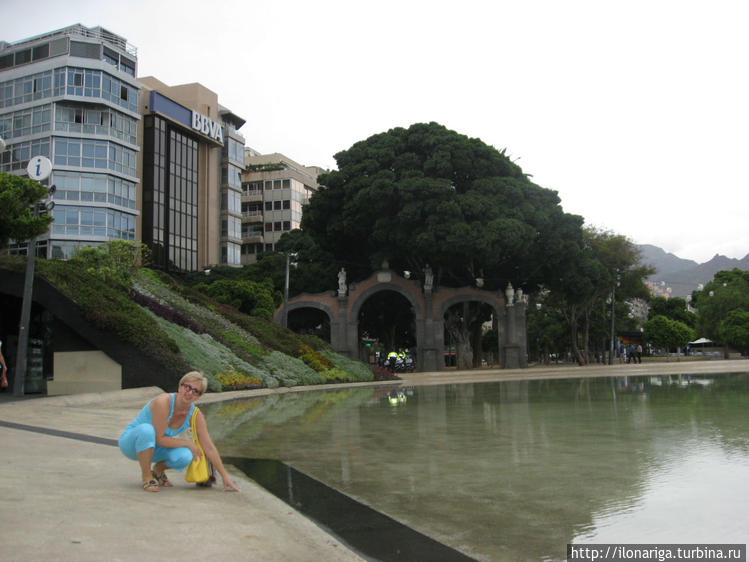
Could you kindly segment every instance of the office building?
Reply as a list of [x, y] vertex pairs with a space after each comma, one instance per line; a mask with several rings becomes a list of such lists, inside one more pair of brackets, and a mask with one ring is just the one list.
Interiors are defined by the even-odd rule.
[[246, 265], [256, 261], [258, 253], [275, 250], [275, 245], [284, 233], [300, 227], [303, 205], [318, 187], [317, 177], [326, 170], [318, 167], [301, 165], [282, 154], [277, 153], [262, 155], [249, 148], [245, 148], [245, 161], [246, 169], [242, 175], [242, 264]]
[[152, 249], [152, 261], [155, 266], [178, 271], [193, 271], [217, 264], [240, 266], [241, 236], [241, 188], [240, 175], [244, 153], [244, 138], [238, 132], [245, 121], [219, 104], [217, 94], [198, 83], [170, 86], [152, 77], [142, 77], [141, 113], [143, 117], [142, 174], [143, 181], [142, 226], [142, 240]]
[[[52, 160], [53, 170], [47, 185], [56, 185], [54, 221], [48, 235], [38, 241], [38, 254], [45, 257], [68, 258], [80, 245], [92, 245], [115, 239], [136, 240], [137, 200], [139, 185], [136, 161], [139, 151], [137, 133], [140, 118], [138, 111], [137, 49], [124, 38], [99, 27], [89, 28], [78, 24], [14, 43], [0, 42], [0, 134], [8, 144], [0, 156], [0, 170], [23, 175], [30, 159], [40, 154]], [[10, 251], [25, 252], [25, 243], [14, 243]]]

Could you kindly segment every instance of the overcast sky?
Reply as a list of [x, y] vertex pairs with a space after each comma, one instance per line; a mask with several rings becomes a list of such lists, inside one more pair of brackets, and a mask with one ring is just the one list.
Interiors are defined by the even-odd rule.
[[587, 224], [628, 236], [634, 243], [653, 244], [686, 259], [705, 262], [717, 253], [739, 259], [749, 253], [749, 74], [746, 68], [749, 4], [744, 0], [646, 0], [398, 1], [358, 2], [354, 0], [160, 0], [96, 1], [1, 0], [0, 5], [0, 40], [12, 42], [77, 23], [105, 28], [124, 37], [138, 49], [140, 76], [153, 75], [169, 85], [199, 82], [218, 93], [220, 103], [247, 120], [241, 131], [248, 145], [263, 153], [281, 152], [302, 164], [335, 168], [333, 155], [370, 135], [419, 122], [434, 121], [507, 152], [538, 185], [558, 191], [564, 211], [582, 215]]

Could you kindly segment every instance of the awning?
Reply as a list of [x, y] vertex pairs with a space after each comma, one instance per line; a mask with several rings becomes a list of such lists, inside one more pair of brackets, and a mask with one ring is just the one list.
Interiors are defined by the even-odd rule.
[[712, 340], [703, 337], [691, 342], [688, 343], [691, 345], [697, 345], [702, 344], [713, 343]]

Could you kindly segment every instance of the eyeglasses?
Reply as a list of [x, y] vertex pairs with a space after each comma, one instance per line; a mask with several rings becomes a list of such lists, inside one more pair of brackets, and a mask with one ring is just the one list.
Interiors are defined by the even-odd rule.
[[192, 393], [193, 395], [200, 396], [202, 393], [199, 389], [191, 386], [185, 383], [182, 383], [181, 386], [185, 388], [188, 393]]

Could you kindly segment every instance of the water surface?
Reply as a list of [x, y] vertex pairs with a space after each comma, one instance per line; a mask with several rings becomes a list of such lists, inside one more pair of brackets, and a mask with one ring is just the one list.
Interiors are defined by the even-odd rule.
[[387, 387], [363, 387], [339, 390], [302, 392], [205, 405], [213, 435], [224, 455], [278, 459], [422, 533], [480, 560], [564, 559], [567, 543], [749, 543], [749, 374], [730, 375], [538, 380], [404, 388], [400, 399]]

